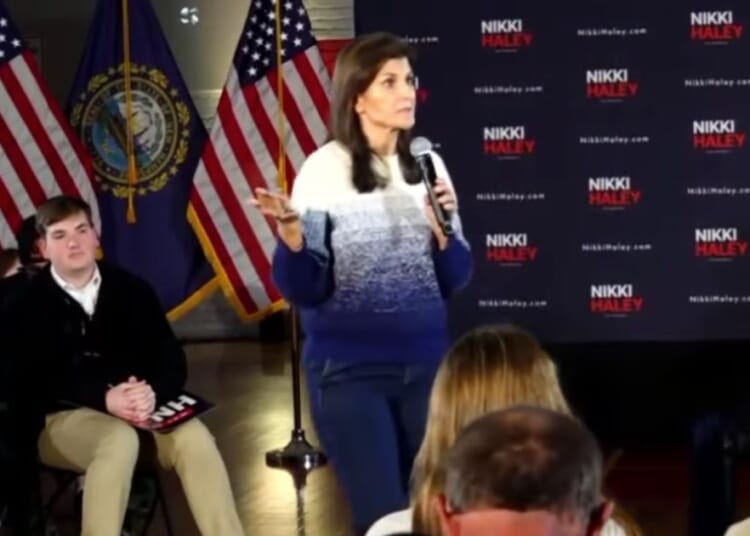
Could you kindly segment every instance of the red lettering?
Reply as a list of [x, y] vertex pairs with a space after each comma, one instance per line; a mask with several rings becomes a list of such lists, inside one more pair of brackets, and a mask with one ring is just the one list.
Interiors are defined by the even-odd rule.
[[738, 24], [723, 24], [725, 25], [707, 26], [691, 26], [690, 31], [690, 35], [691, 39], [696, 40], [706, 41], [710, 40], [721, 41], [731, 40], [740, 38], [743, 32], [743, 26]]
[[528, 46], [532, 43], [533, 37], [532, 33], [527, 33], [494, 34], [483, 34], [481, 37], [481, 45], [485, 48], [520, 48], [524, 46]]
[[724, 134], [693, 134], [693, 144], [695, 148], [706, 149], [727, 149], [740, 148], [744, 145], [746, 134], [742, 133], [728, 133]]
[[635, 97], [639, 87], [638, 83], [632, 82], [618, 82], [615, 83], [587, 84], [586, 90], [588, 98], [606, 99], [619, 98]]
[[641, 297], [630, 297], [626, 298], [596, 298], [590, 300], [590, 310], [594, 313], [630, 313], [642, 311], [644, 299]]
[[696, 243], [695, 250], [695, 255], [701, 257], [734, 257], [746, 255], [748, 248], [748, 242], [744, 241], [729, 241], [727, 242], [702, 242]]
[[535, 140], [513, 140], [491, 141], [484, 141], [484, 153], [487, 154], [520, 155], [533, 153], [535, 149]]
[[625, 206], [638, 204], [640, 202], [641, 192], [637, 190], [620, 190], [616, 191], [593, 191], [589, 192], [589, 204], [597, 206]]
[[521, 246], [517, 247], [506, 247], [502, 248], [498, 247], [493, 247], [487, 248], [486, 257], [488, 261], [503, 262], [526, 262], [533, 261], [536, 259], [538, 248], [529, 246]]

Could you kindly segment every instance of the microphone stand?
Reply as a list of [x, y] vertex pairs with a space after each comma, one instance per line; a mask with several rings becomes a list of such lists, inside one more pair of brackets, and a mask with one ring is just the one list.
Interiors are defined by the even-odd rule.
[[[272, 468], [285, 469], [295, 477], [295, 486], [299, 481], [303, 487], [307, 474], [314, 469], [326, 464], [327, 460], [324, 454], [313, 447], [306, 439], [301, 423], [300, 366], [300, 339], [297, 310], [291, 305], [290, 310], [291, 333], [290, 350], [291, 354], [294, 425], [289, 443], [283, 448], [270, 451], [266, 453], [266, 465]], [[289, 185], [286, 180], [285, 150], [284, 143], [285, 121], [284, 116], [285, 112], [283, 84], [283, 71], [282, 67], [285, 61], [282, 56], [281, 19], [281, 1], [277, 0], [275, 4], [275, 31], [277, 72], [276, 81], [276, 94], [278, 101], [278, 112], [277, 116], [279, 137], [278, 167], [280, 183], [282, 190], [289, 194]]]
[[328, 462], [325, 454], [311, 445], [307, 440], [301, 422], [300, 351], [300, 330], [297, 310], [293, 305], [290, 309], [289, 320], [291, 327], [290, 355], [292, 367], [292, 383], [294, 427], [291, 433], [291, 440], [282, 448], [266, 452], [266, 465], [271, 468], [286, 470], [293, 476], [296, 485], [304, 487], [307, 474], [316, 468], [325, 466]]

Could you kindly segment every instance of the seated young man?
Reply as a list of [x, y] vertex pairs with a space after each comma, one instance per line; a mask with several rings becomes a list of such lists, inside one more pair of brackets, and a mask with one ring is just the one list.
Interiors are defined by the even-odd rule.
[[[50, 264], [31, 281], [23, 299], [12, 314], [17, 363], [23, 363], [21, 403], [45, 414], [38, 443], [40, 459], [48, 465], [85, 472], [82, 515], [82, 535], [120, 536], [139, 446], [136, 428], [150, 417], [156, 406], [179, 393], [186, 380], [186, 357], [168, 322], [155, 292], [144, 280], [114, 266], [95, 260], [99, 240], [92, 224], [90, 207], [80, 199], [60, 195], [40, 205], [36, 217], [42, 252]], [[230, 536], [243, 534], [225, 466], [211, 434], [198, 419], [192, 419], [168, 433], [154, 433], [159, 460], [164, 467], [176, 469], [197, 524], [203, 535]]]

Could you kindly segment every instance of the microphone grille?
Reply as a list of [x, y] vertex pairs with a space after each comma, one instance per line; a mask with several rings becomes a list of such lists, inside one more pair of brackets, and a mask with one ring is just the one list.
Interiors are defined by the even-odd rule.
[[410, 152], [415, 158], [430, 152], [432, 148], [432, 144], [427, 138], [419, 136], [413, 139], [410, 144]]

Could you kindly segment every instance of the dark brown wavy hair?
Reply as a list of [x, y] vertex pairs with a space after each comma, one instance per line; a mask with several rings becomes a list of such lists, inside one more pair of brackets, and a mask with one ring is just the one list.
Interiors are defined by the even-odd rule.
[[[372, 160], [375, 155], [362, 129], [359, 118], [354, 109], [356, 100], [371, 84], [384, 64], [389, 60], [405, 58], [413, 64], [415, 57], [414, 49], [402, 39], [390, 33], [379, 32], [358, 36], [340, 52], [335, 65], [333, 81], [333, 91], [330, 115], [330, 130], [331, 138], [337, 141], [349, 150], [352, 161], [352, 180], [355, 187], [359, 192], [371, 192], [385, 183], [384, 178], [377, 175], [372, 166]], [[405, 181], [412, 184], [419, 182], [418, 169], [415, 160], [409, 152], [410, 132], [403, 130], [398, 135], [396, 148]]]

